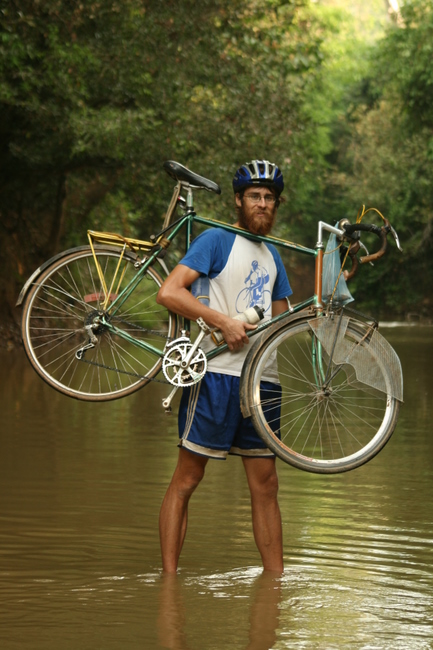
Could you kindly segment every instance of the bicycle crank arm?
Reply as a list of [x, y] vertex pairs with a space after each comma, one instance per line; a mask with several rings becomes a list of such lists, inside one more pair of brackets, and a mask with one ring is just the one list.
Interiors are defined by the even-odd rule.
[[162, 405], [167, 415], [171, 414], [172, 409], [171, 408], [171, 403], [179, 387], [175, 387], [171, 392], [168, 397], [162, 400]]
[[184, 369], [188, 368], [193, 357], [196, 351], [204, 337], [211, 331], [209, 327], [201, 317], [196, 321], [199, 326], [201, 330], [196, 339], [189, 352], [185, 358], [181, 363], [181, 367]]

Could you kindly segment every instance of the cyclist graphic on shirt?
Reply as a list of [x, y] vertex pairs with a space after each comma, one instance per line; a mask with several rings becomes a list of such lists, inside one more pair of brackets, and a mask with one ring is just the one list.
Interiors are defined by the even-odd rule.
[[[265, 285], [269, 283], [270, 277], [266, 268], [260, 266], [257, 260], [253, 260], [250, 271], [244, 282], [247, 287], [241, 291], [238, 297], [239, 299], [241, 296], [247, 301], [243, 308], [248, 308], [257, 305], [264, 305], [267, 309], [268, 305], [265, 306]], [[267, 295], [270, 291], [266, 291]]]

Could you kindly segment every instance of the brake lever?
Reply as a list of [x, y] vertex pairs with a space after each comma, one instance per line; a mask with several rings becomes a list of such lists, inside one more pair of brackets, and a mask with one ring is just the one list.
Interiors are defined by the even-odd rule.
[[[367, 248], [362, 241], [359, 240], [359, 244], [361, 248], [362, 247], [366, 254], [366, 256], [369, 256], [369, 252]], [[374, 263], [371, 261], [368, 263], [372, 266], [374, 266]]]
[[397, 233], [393, 227], [389, 224], [388, 225], [388, 226], [393, 237], [396, 243], [397, 247], [400, 252], [403, 252], [403, 250], [401, 247]]

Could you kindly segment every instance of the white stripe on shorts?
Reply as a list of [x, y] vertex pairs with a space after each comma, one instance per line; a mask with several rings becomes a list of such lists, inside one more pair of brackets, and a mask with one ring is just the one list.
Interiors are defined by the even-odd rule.
[[187, 417], [186, 418], [185, 428], [181, 438], [184, 441], [186, 441], [190, 432], [194, 416], [199, 395], [201, 382], [200, 382], [192, 386], [190, 393], [188, 401]]

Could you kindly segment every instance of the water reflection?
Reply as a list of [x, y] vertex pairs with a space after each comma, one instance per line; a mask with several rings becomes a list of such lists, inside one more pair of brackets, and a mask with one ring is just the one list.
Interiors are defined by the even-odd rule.
[[[257, 577], [257, 570], [241, 571], [223, 575], [215, 574], [197, 579], [185, 580], [177, 575], [163, 575], [159, 592], [158, 639], [161, 648], [167, 648], [171, 650], [189, 650], [193, 647], [189, 643], [187, 629], [189, 621], [196, 613], [191, 602], [188, 610], [189, 591], [193, 591], [203, 598], [209, 591], [214, 598], [223, 598], [230, 603], [230, 616], [233, 616], [233, 586], [240, 582], [248, 583], [251, 596], [239, 596], [248, 599], [249, 619], [246, 645], [235, 646], [247, 650], [267, 650], [273, 646], [277, 638], [277, 628], [279, 623], [280, 605], [282, 596], [281, 585], [281, 576], [261, 571]], [[226, 624], [227, 615], [220, 622], [221, 627]], [[206, 624], [211, 625], [209, 618]]]
[[365, 467], [339, 476], [313, 476], [279, 463], [280, 489], [286, 571], [279, 581], [263, 576], [251, 529], [249, 494], [241, 462], [236, 459], [210, 465], [205, 480], [191, 502], [189, 532], [183, 552], [180, 575], [172, 577], [161, 576], [158, 534], [158, 511], [176, 461], [176, 419], [165, 416], [159, 404], [166, 393], [165, 386], [153, 385], [126, 399], [108, 404], [88, 404], [69, 399], [48, 388], [33, 372], [21, 353], [0, 353], [0, 405], [2, 417], [0, 432], [0, 647], [4, 650], [95, 650], [182, 648], [206, 650], [275, 648], [303, 649], [366, 648], [424, 650], [431, 647], [433, 636], [433, 503], [432, 368], [433, 330], [429, 328], [388, 330], [386, 334], [401, 356], [405, 379], [405, 400], [396, 432], [385, 449]]

